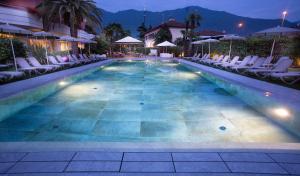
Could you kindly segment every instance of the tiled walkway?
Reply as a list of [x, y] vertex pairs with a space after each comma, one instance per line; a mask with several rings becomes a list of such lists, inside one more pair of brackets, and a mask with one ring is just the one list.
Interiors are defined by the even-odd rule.
[[84, 152], [41, 152], [19, 153], [0, 153], [0, 176], [24, 175], [43, 176], [89, 176], [108, 175], [112, 176], [147, 175], [167, 176], [176, 175], [182, 176], [206, 175], [228, 176], [249, 175], [300, 175], [300, 153], [263, 153], [241, 152], [237, 153], [231, 152], [169, 152], [102, 152]]

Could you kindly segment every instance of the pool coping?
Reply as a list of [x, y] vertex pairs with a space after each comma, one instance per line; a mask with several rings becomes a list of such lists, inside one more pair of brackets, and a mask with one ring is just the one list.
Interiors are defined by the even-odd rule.
[[[175, 59], [180, 63], [185, 64], [196, 68], [213, 75], [217, 76], [235, 83], [241, 84], [248, 87], [264, 92], [269, 92], [274, 93], [277, 95], [286, 99], [293, 100], [296, 102], [300, 103], [300, 100], [296, 98], [300, 96], [300, 90], [290, 88], [275, 84], [256, 79], [248, 77], [234, 73], [227, 71], [204, 65], [189, 61], [182, 59]], [[288, 92], [288, 94], [285, 93]]]
[[138, 152], [164, 152], [168, 151], [177, 152], [213, 152], [217, 151], [236, 152], [263, 152], [267, 151], [278, 152], [291, 152], [291, 153], [300, 151], [300, 143], [201, 143], [179, 142], [65, 142], [61, 141], [59, 142], [0, 142], [0, 152], [31, 152], [54, 151], [91, 151], [114, 152], [123, 151], [129, 152], [133, 151]]
[[100, 61], [95, 63], [79, 66], [80, 67], [71, 68], [64, 70], [39, 76], [32, 78], [14, 82], [2, 85], [0, 85], [0, 99], [6, 98], [17, 94], [22, 92], [42, 86], [48, 83], [53, 82], [57, 80], [63, 79], [64, 77], [68, 77], [82, 72], [97, 67], [108, 64], [115, 61], [112, 59], [106, 59], [108, 60]]

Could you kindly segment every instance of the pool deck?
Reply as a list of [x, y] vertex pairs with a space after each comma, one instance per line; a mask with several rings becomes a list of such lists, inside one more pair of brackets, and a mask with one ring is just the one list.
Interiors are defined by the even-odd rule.
[[[138, 176], [142, 175], [151, 176], [196, 176], [200, 175], [209, 176], [253, 176], [300, 175], [300, 144], [290, 143], [269, 144], [255, 143], [168, 143], [122, 143], [114, 142], [110, 143], [92, 142], [2, 142], [0, 145], [0, 176], [88, 176], [100, 176], [104, 175], [113, 176]], [[70, 75], [99, 65], [98, 64], [75, 69], [68, 71]], [[11, 90], [5, 93], [6, 96], [16, 93], [16, 90]], [[61, 73], [56, 73], [56, 77], [51, 79], [57, 79], [61, 77]], [[36, 86], [31, 84], [28, 88]]]
[[258, 144], [254, 143], [234, 144], [215, 144], [177, 143], [101, 143], [89, 142], [85, 143], [69, 142], [39, 142], [33, 143], [29, 142], [19, 143], [1, 143], [0, 148], [0, 176], [24, 175], [37, 176], [86, 176], [99, 176], [104, 175], [115, 176], [144, 175], [167, 176], [176, 175], [181, 176], [185, 175], [192, 176], [196, 175], [217, 176], [235, 176], [242, 175], [246, 176], [271, 175], [300, 175], [300, 151], [299, 144]]

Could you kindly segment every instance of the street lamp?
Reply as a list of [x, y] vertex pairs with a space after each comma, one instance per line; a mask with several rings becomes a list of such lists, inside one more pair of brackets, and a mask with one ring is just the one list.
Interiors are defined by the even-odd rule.
[[241, 21], [238, 25], [238, 28], [242, 28], [244, 25]]
[[287, 11], [283, 11], [282, 14], [282, 22], [281, 26], [285, 25], [284, 24], [285, 19], [288, 13]]

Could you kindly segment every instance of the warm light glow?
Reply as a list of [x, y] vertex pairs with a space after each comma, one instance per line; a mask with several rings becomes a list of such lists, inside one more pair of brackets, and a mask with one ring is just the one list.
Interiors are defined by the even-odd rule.
[[68, 84], [67, 83], [66, 81], [60, 81], [59, 84], [60, 86], [64, 86]]
[[8, 34], [0, 33], [0, 38], [13, 38], [13, 35]]
[[267, 92], [264, 93], [265, 96], [268, 97], [272, 95], [272, 93], [267, 91]]
[[284, 16], [285, 16], [289, 13], [287, 11], [283, 11], [282, 14]]
[[198, 74], [202, 74], [202, 72], [200, 71], [195, 72]]
[[284, 119], [289, 117], [290, 115], [290, 113], [287, 109], [283, 108], [276, 108], [278, 109], [274, 109], [274, 114], [281, 118], [285, 118]]
[[130, 59], [126, 61], [131, 62], [133, 61]]
[[241, 28], [245, 25], [241, 22], [241, 23], [238, 24], [238, 27]]

